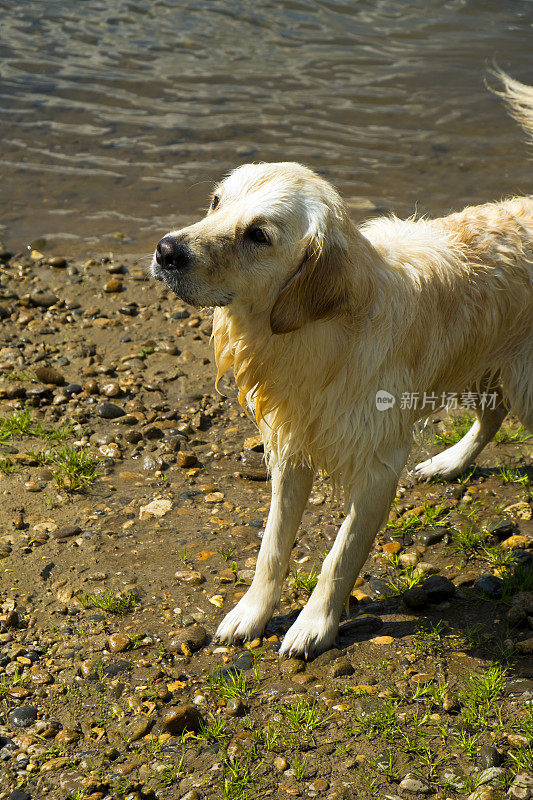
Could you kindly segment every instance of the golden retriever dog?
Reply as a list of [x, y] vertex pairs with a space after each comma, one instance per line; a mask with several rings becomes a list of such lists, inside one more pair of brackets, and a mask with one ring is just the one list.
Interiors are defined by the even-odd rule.
[[[213, 336], [219, 377], [232, 367], [242, 403], [252, 409], [263, 439], [272, 481], [272, 499], [252, 586], [219, 625], [216, 637], [226, 644], [260, 637], [279, 601], [293, 543], [317, 470], [324, 470], [344, 491], [346, 515], [308, 602], [285, 635], [280, 653], [308, 657], [333, 645], [341, 613], [380, 526], [384, 524], [412, 444], [414, 423], [435, 408], [434, 398], [477, 396], [476, 421], [460, 443], [415, 467], [420, 478], [457, 476], [472, 462], [497, 431], [509, 409], [533, 432], [533, 197], [519, 197], [474, 207], [437, 219], [376, 218], [358, 227], [350, 220], [343, 200], [328, 182], [298, 163], [247, 164], [234, 170], [214, 191], [207, 216], [194, 224], [166, 235], [158, 244], [151, 272], [190, 305], [214, 307]], [[527, 132], [533, 136], [533, 90], [501, 74], [504, 98]], [[402, 402], [402, 397], [433, 398], [433, 404]]]

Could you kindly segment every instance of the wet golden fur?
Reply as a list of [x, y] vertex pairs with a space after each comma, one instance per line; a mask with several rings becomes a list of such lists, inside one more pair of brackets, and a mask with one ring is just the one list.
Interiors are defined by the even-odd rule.
[[[435, 396], [439, 408], [441, 396], [476, 389], [498, 395], [495, 409], [477, 409], [477, 423], [458, 445], [417, 466], [418, 477], [455, 476], [475, 457], [499, 427], [509, 407], [533, 431], [533, 197], [519, 197], [474, 207], [437, 219], [376, 218], [358, 227], [350, 220], [344, 201], [330, 184], [298, 163], [244, 165], [229, 175], [216, 190], [214, 206], [203, 220], [172, 234], [191, 254], [187, 270], [152, 268], [178, 295], [195, 304], [215, 306], [213, 331], [218, 377], [233, 368], [241, 402], [254, 410], [273, 474], [273, 499], [254, 580], [247, 594], [222, 622], [217, 635], [226, 642], [260, 635], [279, 597], [294, 536], [316, 470], [325, 470], [345, 492], [347, 516], [307, 606], [285, 637], [282, 652], [308, 655], [329, 646], [335, 636], [342, 606], [379, 527], [383, 523], [411, 445], [413, 423], [432, 408], [401, 408], [403, 393]], [[531, 90], [502, 75], [505, 99], [528, 132], [533, 133]], [[376, 408], [376, 394], [383, 390], [396, 397], [395, 405], [383, 411]], [[268, 235], [268, 243], [254, 244], [249, 235], [258, 227]]]

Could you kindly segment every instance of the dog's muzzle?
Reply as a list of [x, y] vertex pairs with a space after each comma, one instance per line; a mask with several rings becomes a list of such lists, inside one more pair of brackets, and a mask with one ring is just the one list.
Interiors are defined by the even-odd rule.
[[192, 258], [192, 254], [189, 248], [182, 242], [171, 236], [166, 236], [161, 239], [156, 248], [155, 259], [158, 266], [165, 271], [184, 270], [189, 266]]

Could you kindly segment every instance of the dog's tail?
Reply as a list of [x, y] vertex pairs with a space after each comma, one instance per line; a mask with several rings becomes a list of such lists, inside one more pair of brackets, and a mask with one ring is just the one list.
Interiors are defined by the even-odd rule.
[[533, 140], [533, 86], [526, 85], [512, 78], [499, 68], [496, 68], [490, 71], [501, 83], [504, 87], [500, 90], [492, 89], [494, 93], [502, 97], [511, 115], [522, 127], [526, 132], [531, 140]]

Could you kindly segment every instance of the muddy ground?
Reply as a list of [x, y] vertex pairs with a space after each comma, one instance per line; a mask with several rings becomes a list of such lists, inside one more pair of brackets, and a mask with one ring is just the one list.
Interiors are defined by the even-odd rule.
[[[34, 254], [1, 254], [0, 293], [0, 799], [156, 798], [160, 800], [265, 797], [514, 799], [533, 798], [533, 520], [531, 441], [515, 420], [509, 419], [498, 441], [487, 447], [474, 469], [452, 483], [416, 484], [405, 471], [386, 531], [379, 535], [358, 581], [336, 647], [311, 662], [277, 659], [279, 642], [305, 601], [343, 514], [326, 479], [317, 481], [295, 545], [281, 606], [262, 638], [244, 647], [222, 647], [211, 641], [218, 622], [249, 586], [268, 509], [269, 485], [254, 427], [239, 406], [230, 380], [220, 382], [224, 397], [215, 392], [210, 315], [187, 307], [145, 276], [142, 258], [65, 259]], [[409, 466], [458, 437], [465, 420], [436, 414], [417, 436]]]

